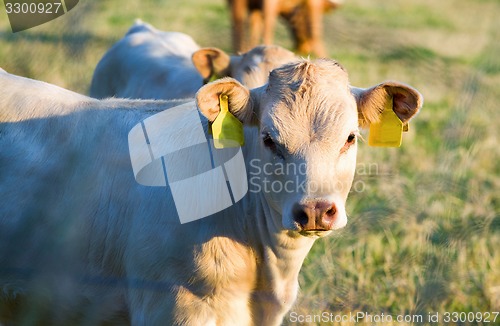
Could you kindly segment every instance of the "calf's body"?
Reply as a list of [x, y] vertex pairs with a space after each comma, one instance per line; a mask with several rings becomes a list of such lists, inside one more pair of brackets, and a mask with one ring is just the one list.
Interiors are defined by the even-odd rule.
[[[296, 298], [298, 287], [298, 273], [305, 257], [316, 239], [344, 226], [346, 222], [345, 203], [354, 172], [358, 115], [375, 117], [362, 113], [378, 109], [383, 98], [396, 99], [387, 89], [407, 96], [402, 101], [394, 100], [394, 111], [399, 112], [404, 101], [410, 118], [421, 105], [420, 94], [401, 84], [386, 87], [382, 84], [372, 89], [351, 91], [345, 71], [334, 61], [314, 61], [304, 61], [288, 65], [273, 71], [268, 85], [250, 91], [232, 78], [205, 85], [197, 94], [196, 103], [201, 113], [211, 122], [218, 115], [220, 93], [229, 96], [229, 110], [245, 124], [246, 143], [242, 148], [249, 178], [262, 185], [266, 182], [296, 182], [302, 184], [293, 191], [250, 190], [244, 198], [226, 210], [189, 223], [181, 224], [169, 188], [142, 186], [135, 181], [128, 152], [127, 135], [131, 128], [147, 118], [180, 103], [161, 101], [95, 100], [50, 85], [0, 72], [0, 196], [3, 202], [0, 213], [0, 301], [4, 303], [23, 298], [14, 313], [0, 307], [0, 313], [16, 321], [30, 320], [58, 325], [111, 323], [118, 315], [136, 325], [279, 325]], [[303, 164], [304, 171], [286, 175], [271, 172], [282, 164]], [[270, 164], [272, 169], [260, 169], [264, 164]], [[362, 98], [362, 109], [355, 104]], [[377, 93], [378, 102], [370, 99]], [[200, 203], [192, 198], [193, 207]], [[216, 191], [207, 184], [207, 191]]]
[[152, 99], [165, 99], [192, 98], [200, 87], [209, 80], [228, 76], [233, 77], [248, 87], [252, 88], [261, 86], [267, 82], [269, 72], [282, 64], [297, 60], [293, 53], [283, 48], [276, 46], [258, 46], [245, 53], [230, 56], [218, 48], [200, 48], [192, 38], [184, 33], [160, 31], [149, 24], [138, 21], [129, 30], [126, 35], [110, 48], [100, 61], [95, 69], [90, 89], [90, 96], [101, 99], [110, 97]]

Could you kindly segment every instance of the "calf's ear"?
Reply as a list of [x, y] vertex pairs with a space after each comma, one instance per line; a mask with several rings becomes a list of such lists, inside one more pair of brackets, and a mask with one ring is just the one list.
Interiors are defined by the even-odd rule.
[[403, 123], [408, 121], [421, 109], [423, 102], [423, 97], [417, 90], [407, 85], [397, 82], [389, 81], [380, 84], [371, 88], [365, 89], [352, 87], [351, 90], [357, 102], [359, 125], [364, 128], [368, 127], [371, 123], [378, 122], [381, 114], [387, 104], [392, 102], [392, 109]]
[[197, 106], [200, 111], [209, 121], [213, 122], [221, 110], [219, 100], [219, 95], [228, 95], [228, 110], [244, 124], [256, 124], [258, 120], [256, 111], [258, 107], [261, 89], [258, 88], [251, 91], [245, 87], [235, 79], [229, 77], [225, 77], [216, 81], [206, 84], [197, 92], [196, 97]]
[[230, 69], [231, 59], [229, 55], [223, 51], [217, 48], [203, 48], [193, 53], [192, 57], [192, 61], [195, 67], [203, 78], [205, 83], [223, 77], [230, 75]]

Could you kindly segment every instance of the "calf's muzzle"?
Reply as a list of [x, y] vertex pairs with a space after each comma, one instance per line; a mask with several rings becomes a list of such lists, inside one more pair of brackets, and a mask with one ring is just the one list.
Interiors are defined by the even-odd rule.
[[301, 231], [327, 231], [332, 230], [337, 216], [337, 209], [334, 203], [326, 201], [310, 201], [303, 204], [296, 203], [293, 208], [292, 212], [294, 221], [300, 228]]

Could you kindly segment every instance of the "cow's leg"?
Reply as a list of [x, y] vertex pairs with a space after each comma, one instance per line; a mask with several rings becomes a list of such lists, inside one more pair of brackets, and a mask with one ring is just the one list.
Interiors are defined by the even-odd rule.
[[264, 44], [273, 44], [274, 29], [276, 24], [278, 14], [279, 4], [279, 0], [264, 0], [263, 3], [264, 30], [263, 40]]
[[310, 52], [306, 47], [309, 37], [308, 27], [308, 23], [306, 15], [306, 9], [304, 5], [299, 5], [294, 8], [286, 13], [282, 13], [283, 18], [285, 19], [288, 24], [290, 31], [294, 44], [294, 49], [298, 51], [301, 54], [306, 54], [306, 55]]
[[263, 18], [262, 11], [260, 10], [253, 10], [250, 14], [250, 42], [249, 47], [250, 49], [260, 44], [262, 39], [263, 27]]
[[233, 48], [235, 52], [245, 51], [247, 46], [246, 44], [245, 29], [245, 21], [247, 17], [248, 13], [248, 4], [247, 0], [229, 0], [228, 2], [230, 6], [231, 12], [232, 34]]
[[321, 57], [325, 57], [326, 53], [322, 39], [323, 27], [323, 9], [324, 7], [323, 0], [307, 0], [306, 3], [307, 8], [306, 9], [307, 15], [308, 25], [310, 32], [309, 46], [309, 51], [313, 52], [316, 56]]

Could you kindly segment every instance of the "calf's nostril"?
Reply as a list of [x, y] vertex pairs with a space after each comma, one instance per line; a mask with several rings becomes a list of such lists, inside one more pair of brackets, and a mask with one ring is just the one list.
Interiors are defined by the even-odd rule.
[[325, 212], [325, 216], [328, 216], [333, 217], [335, 215], [336, 211], [337, 210], [333, 207], [332, 207]]
[[294, 220], [302, 227], [308, 224], [309, 218], [307, 214], [304, 210], [300, 209], [297, 209], [294, 214]]
[[295, 222], [301, 227], [305, 227], [309, 222], [309, 216], [304, 206], [299, 204], [295, 204], [292, 211], [294, 222]]
[[323, 222], [327, 223], [331, 223], [336, 217], [336, 213], [337, 211], [335, 205], [333, 205], [325, 211], [322, 217]]

